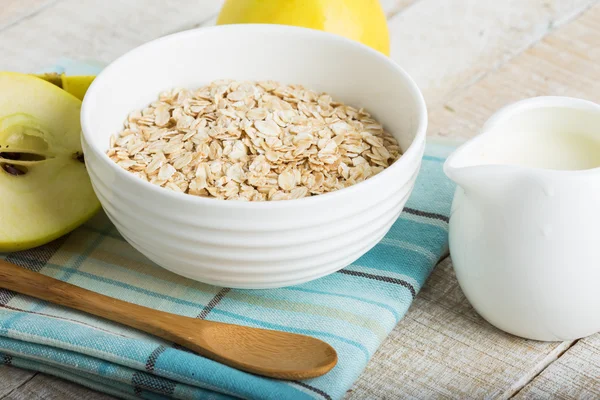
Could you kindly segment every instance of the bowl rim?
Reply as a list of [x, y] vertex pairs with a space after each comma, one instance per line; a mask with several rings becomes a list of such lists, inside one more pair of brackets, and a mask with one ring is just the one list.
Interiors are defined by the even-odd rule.
[[[308, 28], [273, 24], [231, 24], [197, 28], [171, 34], [152, 40], [130, 50], [113, 61], [99, 73], [90, 86], [83, 100], [80, 119], [82, 131], [82, 139], [87, 145], [85, 150], [93, 152], [97, 160], [122, 177], [130, 184], [142, 188], [157, 196], [161, 196], [172, 201], [185, 201], [206, 206], [241, 209], [282, 208], [315, 205], [351, 195], [359, 190], [366, 190], [387, 177], [394, 171], [405, 165], [414, 157], [421, 158], [421, 154], [417, 154], [421, 149], [425, 141], [428, 122], [428, 116], [426, 104], [423, 96], [417, 85], [408, 73], [389, 57], [361, 43], [336, 34]], [[99, 149], [91, 139], [94, 130], [89, 121], [93, 112], [89, 99], [94, 95], [96, 88], [104, 84], [105, 76], [113, 69], [118, 67], [122, 60], [158, 43], [193, 36], [200, 35], [212, 30], [237, 30], [275, 34], [282, 31], [288, 31], [295, 35], [302, 35], [307, 36], [307, 40], [322, 40], [337, 41], [340, 45], [357, 48], [369, 54], [381, 62], [388, 64], [405, 82], [408, 90], [414, 99], [418, 116], [417, 131], [411, 143], [398, 160], [373, 177], [348, 187], [319, 195], [295, 199], [276, 201], [227, 201], [219, 199], [196, 196], [165, 189], [143, 180], [124, 170], [106, 156], [105, 152]], [[94, 166], [86, 162], [88, 168]]]

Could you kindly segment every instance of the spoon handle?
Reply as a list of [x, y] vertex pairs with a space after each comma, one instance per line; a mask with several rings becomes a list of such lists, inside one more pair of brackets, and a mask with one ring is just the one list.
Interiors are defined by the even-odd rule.
[[53, 303], [81, 311], [132, 327], [152, 334], [173, 342], [174, 336], [162, 327], [168, 326], [171, 321], [179, 316], [130, 303], [100, 294], [17, 266], [0, 259], [0, 287]]

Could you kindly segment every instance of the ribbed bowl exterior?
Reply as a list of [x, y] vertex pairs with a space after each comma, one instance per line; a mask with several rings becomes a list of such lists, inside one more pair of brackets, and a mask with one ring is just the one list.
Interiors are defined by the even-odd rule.
[[[205, 206], [190, 208], [185, 195], [164, 199], [152, 192], [145, 192], [146, 184], [132, 185], [128, 177], [102, 167], [104, 162], [87, 150], [86, 163], [94, 189], [106, 213], [124, 238], [135, 248], [157, 264], [180, 275], [214, 285], [241, 288], [269, 288], [300, 284], [329, 274], [347, 266], [368, 251], [385, 235], [399, 215], [412, 190], [420, 165], [421, 152], [403, 167], [381, 178], [373, 188], [359, 184], [354, 191], [340, 191], [339, 195], [319, 204], [285, 201], [279, 204], [291, 203], [288, 207], [228, 210], [227, 201], [209, 200]], [[88, 147], [84, 139], [84, 150]]]
[[[327, 275], [347, 266], [368, 251], [385, 235], [399, 215], [413, 188], [425, 146], [426, 110], [421, 94], [408, 75], [386, 57], [359, 44], [334, 35], [305, 29], [279, 26], [242, 25], [219, 27], [180, 33], [146, 44], [117, 60], [95, 79], [84, 101], [82, 111], [82, 140], [86, 164], [94, 189], [106, 213], [122, 235], [131, 245], [157, 264], [178, 274], [210, 284], [239, 288], [271, 288], [299, 284]], [[405, 153], [394, 164], [376, 176], [343, 190], [303, 199], [271, 202], [245, 202], [208, 199], [178, 193], [152, 185], [123, 170], [106, 156], [109, 135], [115, 132], [126, 114], [167, 87], [195, 86], [199, 69], [206, 80], [232, 76], [241, 79], [258, 79], [266, 74], [272, 79], [319, 88], [356, 105], [365, 104], [399, 141]], [[273, 60], [249, 57], [245, 64], [228, 62], [229, 53], [219, 53], [216, 40], [235, 53], [258, 51], [268, 38], [272, 50], [283, 56]], [[196, 64], [196, 58], [211, 51], [215, 54], [213, 63]], [[305, 60], [318, 60], [314, 70]], [[194, 72], [183, 67], [188, 64], [195, 64]], [[172, 72], [173, 68], [180, 68], [178, 75]], [[147, 59], [157, 59], [149, 65]]]

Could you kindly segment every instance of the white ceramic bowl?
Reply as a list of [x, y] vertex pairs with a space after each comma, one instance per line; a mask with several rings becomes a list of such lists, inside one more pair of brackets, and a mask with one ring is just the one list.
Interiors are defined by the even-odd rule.
[[[81, 117], [85, 158], [92, 183], [105, 211], [125, 239], [134, 247], [157, 264], [180, 275], [211, 284], [240, 288], [264, 288], [288, 286], [309, 281], [334, 272], [348, 265], [372, 248], [386, 233], [399, 215], [414, 185], [424, 149], [427, 120], [426, 107], [420, 91], [408, 75], [387, 57], [365, 46], [338, 36], [308, 29], [274, 25], [229, 25], [188, 31], [164, 37], [136, 48], [113, 62], [96, 78], [84, 99]], [[303, 199], [274, 202], [243, 202], [208, 199], [174, 192], [143, 181], [120, 168], [105, 155], [111, 135], [119, 131], [129, 112], [143, 107], [155, 99], [160, 91], [175, 87], [197, 87], [222, 78], [249, 80], [276, 80], [285, 83], [297, 83], [318, 91], [323, 91], [348, 104], [366, 108], [398, 139], [404, 154], [397, 162], [373, 178], [343, 190]]]

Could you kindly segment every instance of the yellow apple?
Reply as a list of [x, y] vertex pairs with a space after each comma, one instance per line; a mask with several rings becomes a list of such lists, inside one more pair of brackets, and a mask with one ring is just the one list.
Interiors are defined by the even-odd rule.
[[390, 46], [386, 16], [378, 0], [227, 0], [224, 5], [217, 19], [217, 24], [263, 23], [289, 25], [304, 27], [331, 32], [363, 43], [389, 56]]
[[83, 100], [85, 94], [95, 77], [96, 76], [72, 76], [55, 73], [47, 73], [43, 74], [33, 75], [39, 78], [43, 79], [59, 87], [81, 100]]

